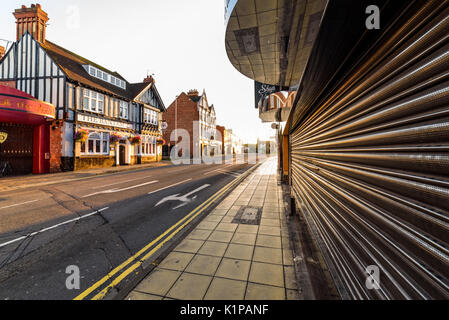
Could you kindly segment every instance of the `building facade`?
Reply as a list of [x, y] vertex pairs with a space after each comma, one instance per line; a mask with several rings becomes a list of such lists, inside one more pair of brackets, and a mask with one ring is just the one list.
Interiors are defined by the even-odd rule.
[[234, 134], [232, 129], [225, 129], [224, 134], [224, 154], [227, 155], [232, 155], [237, 154], [235, 155], [243, 154], [244, 149], [244, 145], [242, 139], [241, 139], [235, 134]]
[[190, 90], [187, 94], [182, 92], [168, 108], [163, 115], [164, 120], [167, 124], [167, 128], [164, 133], [164, 139], [170, 150], [178, 141], [171, 140], [172, 132], [176, 130], [185, 130], [189, 135], [189, 154], [192, 159], [204, 155], [211, 156], [218, 155], [222, 149], [222, 143], [221, 138], [218, 138], [217, 134], [215, 109], [213, 105], [209, 105], [205, 91], [200, 96], [198, 90]]
[[160, 144], [162, 132], [160, 126], [161, 113], [165, 108], [155, 86], [154, 79], [148, 78], [142, 83], [129, 83], [122, 76], [53, 43], [45, 38], [45, 30], [48, 17], [39, 5], [33, 5], [29, 8], [23, 7], [14, 11], [17, 25], [17, 40], [8, 50], [0, 61], [0, 85], [6, 85], [17, 89], [39, 100], [52, 104], [55, 108], [55, 121], [51, 128], [51, 137], [49, 157], [51, 172], [120, 165], [125, 165], [158, 160], [161, 156]]
[[225, 155], [225, 140], [226, 128], [223, 126], [217, 125], [216, 128], [218, 134], [217, 135], [217, 139], [220, 139], [222, 148], [221, 148], [220, 152], [221, 150], [220, 154]]

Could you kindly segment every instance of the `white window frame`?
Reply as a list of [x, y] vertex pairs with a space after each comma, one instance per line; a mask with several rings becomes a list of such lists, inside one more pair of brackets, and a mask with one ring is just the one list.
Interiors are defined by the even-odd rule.
[[[81, 155], [109, 155], [110, 146], [109, 142], [110, 136], [108, 132], [89, 131], [89, 137], [87, 141], [81, 145]], [[90, 141], [93, 141], [92, 144], [93, 147], [92, 152], [89, 150]], [[98, 141], [100, 145], [100, 150], [98, 153], [96, 146]], [[106, 150], [105, 152], [105, 148], [106, 146]]]
[[151, 112], [152, 110], [145, 108], [144, 111], [144, 122], [149, 123], [151, 122]]
[[158, 112], [150, 109], [146, 109], [145, 107], [144, 112], [144, 122], [149, 123], [154, 125], [158, 125]]
[[154, 155], [154, 147], [150, 145], [152, 145], [152, 137], [150, 136], [144, 136], [143, 135], [140, 149], [141, 151], [141, 155], [144, 156], [149, 156]]
[[[121, 100], [120, 99], [119, 106], [119, 114], [120, 118], [125, 119], [129, 119], [129, 103], [125, 101]], [[126, 110], [126, 113], [123, 112]]]
[[123, 89], [126, 90], [126, 82], [103, 71], [95, 67], [88, 65], [87, 68], [89, 75], [98, 79], [105, 81]]
[[104, 101], [105, 99], [103, 94], [87, 89], [83, 89], [83, 110], [85, 110], [101, 114], [104, 114]]

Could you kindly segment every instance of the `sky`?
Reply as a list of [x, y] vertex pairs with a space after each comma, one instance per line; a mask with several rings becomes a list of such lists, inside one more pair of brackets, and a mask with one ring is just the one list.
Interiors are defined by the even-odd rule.
[[[29, 6], [33, 3], [39, 3], [50, 18], [46, 36], [49, 40], [106, 68], [119, 73], [131, 83], [140, 82], [149, 74], [154, 76], [158, 90], [167, 108], [181, 92], [196, 89], [201, 92], [205, 89], [210, 104], [214, 104], [217, 116], [217, 123], [231, 129], [246, 142], [255, 143], [258, 137], [264, 141], [275, 134], [269, 123], [263, 125], [254, 106], [254, 82], [237, 71], [228, 60], [225, 48], [224, 0], [52, 0], [28, 1], [0, 0], [0, 38], [14, 41], [16, 36], [15, 19], [11, 12], [23, 5]], [[5, 42], [0, 41], [0, 45], [5, 46]]]

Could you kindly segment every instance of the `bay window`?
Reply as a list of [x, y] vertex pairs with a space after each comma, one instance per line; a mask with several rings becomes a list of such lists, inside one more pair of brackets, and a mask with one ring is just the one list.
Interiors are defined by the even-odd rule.
[[141, 151], [141, 155], [152, 155], [156, 154], [156, 149], [157, 151], [156, 144], [156, 137], [155, 137], [146, 136], [142, 137]]
[[81, 144], [81, 154], [88, 155], [92, 154], [95, 155], [109, 155], [109, 133], [103, 132], [90, 132], [88, 138], [86, 142]]

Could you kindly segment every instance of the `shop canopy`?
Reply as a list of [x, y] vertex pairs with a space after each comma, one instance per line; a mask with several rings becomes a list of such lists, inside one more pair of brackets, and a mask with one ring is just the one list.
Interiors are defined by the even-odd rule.
[[51, 104], [36, 99], [32, 96], [26, 93], [11, 87], [0, 85], [0, 122], [7, 122], [28, 124], [35, 125], [45, 123], [46, 121], [55, 119], [55, 107]]

